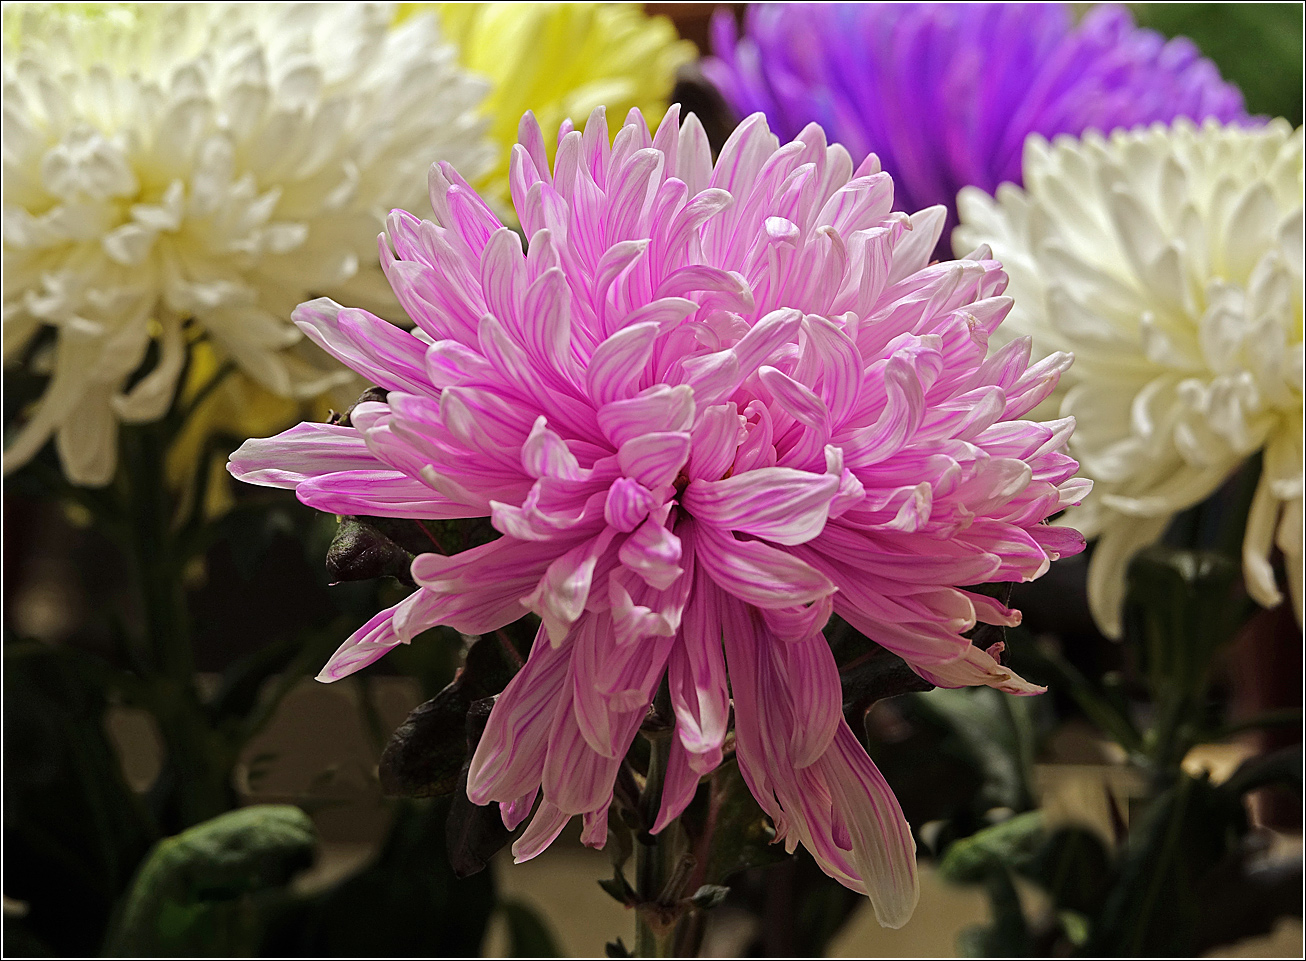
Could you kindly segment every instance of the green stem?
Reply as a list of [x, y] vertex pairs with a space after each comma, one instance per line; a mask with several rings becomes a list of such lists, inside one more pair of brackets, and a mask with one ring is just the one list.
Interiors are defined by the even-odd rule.
[[172, 530], [169, 499], [162, 479], [166, 446], [160, 432], [146, 427], [128, 431], [125, 453], [124, 515], [128, 517], [145, 618], [145, 662], [150, 664], [153, 710], [157, 717], [173, 775], [177, 816], [185, 827], [229, 810], [235, 799], [230, 785], [231, 751], [211, 730], [197, 685], [182, 562]]
[[1042, 649], [1040, 653], [1046, 666], [1053, 670], [1055, 679], [1064, 690], [1068, 691], [1084, 713], [1096, 726], [1114, 739], [1126, 752], [1133, 754], [1141, 752], [1144, 747], [1143, 739], [1126, 713], [1101, 694], [1076, 667], [1058, 653], [1050, 649]]
[[644, 732], [650, 748], [648, 774], [639, 801], [641, 819], [645, 828], [636, 838], [636, 892], [638, 900], [636, 916], [635, 955], [642, 957], [673, 957], [676, 926], [676, 912], [661, 901], [672, 870], [673, 853], [669, 829], [660, 835], [650, 835], [646, 829], [655, 823], [670, 751], [672, 731]]

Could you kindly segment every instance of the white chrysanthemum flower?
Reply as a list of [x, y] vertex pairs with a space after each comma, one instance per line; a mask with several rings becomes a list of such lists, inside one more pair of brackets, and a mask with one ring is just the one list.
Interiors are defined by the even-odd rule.
[[30, 4], [5, 5], [3, 135], [4, 355], [43, 365], [51, 374], [47, 389], [6, 452], [6, 471], [27, 462], [53, 434], [67, 477], [82, 485], [105, 485], [114, 474], [118, 422], [149, 422], [167, 412], [191, 341], [202, 333], [246, 374], [283, 396], [316, 394], [338, 374], [289, 347], [302, 337], [289, 318], [297, 303], [347, 285], [364, 298], [383, 289], [374, 246], [388, 209], [421, 205], [429, 163], [443, 158], [470, 177], [493, 165], [493, 152], [476, 111], [487, 87], [457, 67], [455, 50], [441, 43], [433, 17], [417, 16], [392, 29], [393, 9], [385, 4]]
[[988, 243], [1010, 275], [1015, 307], [1002, 328], [1006, 336], [1031, 335], [1035, 354], [1073, 350], [1076, 362], [1063, 377], [1062, 414], [1078, 418], [1071, 450], [1095, 485], [1094, 496], [1066, 515], [1063, 522], [1099, 539], [1089, 572], [1090, 605], [1100, 626], [1114, 637], [1120, 630], [1125, 568], [1135, 552], [1159, 537], [1176, 513], [1207, 499], [1250, 455], [1263, 451], [1263, 468], [1244, 534], [1244, 575], [1249, 593], [1265, 607], [1282, 601], [1268, 557], [1275, 542], [1283, 552], [1300, 622], [1303, 534], [1303, 136], [1280, 119], [1261, 128], [1185, 122], [1073, 139], [1028, 139], [1024, 159], [1025, 190], [1003, 184], [995, 199], [971, 187], [959, 195], [962, 224], [952, 237], [957, 251]]

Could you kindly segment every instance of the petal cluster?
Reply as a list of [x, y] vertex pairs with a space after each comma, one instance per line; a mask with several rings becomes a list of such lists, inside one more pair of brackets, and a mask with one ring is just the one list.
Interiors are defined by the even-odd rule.
[[1097, 6], [1077, 25], [1067, 4], [895, 4], [751, 4], [742, 39], [731, 16], [722, 11], [713, 23], [713, 58], [703, 68], [740, 115], [762, 110], [782, 137], [794, 136], [807, 122], [818, 122], [857, 159], [873, 150], [892, 176], [905, 209], [940, 203], [952, 206], [958, 189], [972, 184], [992, 193], [1001, 182], [1020, 182], [1021, 148], [1028, 134], [1052, 135], [1133, 126], [1182, 116], [1231, 120], [1244, 117], [1242, 95], [1184, 37], [1168, 41], [1154, 31], [1137, 28], [1123, 8]]
[[434, 156], [475, 174], [486, 167], [491, 151], [475, 111], [486, 85], [459, 69], [428, 15], [391, 30], [391, 9], [377, 4], [179, 4], [103, 5], [13, 4], [4, 10], [4, 358], [45, 365], [51, 373], [48, 389], [6, 452], [6, 469], [18, 468], [55, 435], [65, 472], [76, 484], [101, 485], [114, 474], [117, 423], [155, 420], [170, 406], [193, 339], [202, 335], [246, 374], [278, 395], [312, 395], [332, 379], [327, 366], [284, 351], [302, 336], [287, 320], [294, 305], [316, 292], [350, 289], [365, 297], [369, 286], [388, 296], [370, 255], [371, 239], [390, 207], [419, 201], [424, 170]]
[[1082, 498], [1088, 487], [1063, 449], [1074, 423], [1035, 424], [1020, 419], [1055, 388], [1067, 354], [1030, 364], [1027, 340], [990, 353], [989, 336], [1011, 308], [1002, 266], [981, 249], [971, 259], [929, 264], [945, 211], [893, 212], [893, 184], [872, 155], [858, 166], [814, 124], [783, 145], [759, 114], [746, 119], [713, 162], [702, 125], [673, 106], [653, 136], [636, 110], [611, 140], [601, 108], [579, 133], [564, 125], [550, 166], [539, 125], [527, 114], [512, 158], [511, 189], [527, 248], [446, 163], [431, 169], [432, 222], [395, 210], [379, 248], [384, 269], [415, 325], [411, 332], [325, 299], [301, 305], [295, 321], [326, 350], [389, 392], [386, 401], [355, 406], [350, 427], [308, 424], [237, 450], [229, 469], [246, 482], [295, 488], [301, 501], [326, 512], [419, 518], [489, 517], [501, 537], [453, 556], [422, 554], [411, 565], [419, 590], [367, 623], [334, 654], [321, 679], [342, 678], [438, 623], [479, 635], [534, 611], [542, 626], [525, 666], [499, 697], [471, 765], [467, 792], [476, 803], [499, 802], [509, 827], [536, 813], [513, 849], [519, 859], [539, 854], [575, 815], [583, 816], [585, 841], [601, 847], [616, 772], [664, 677], [677, 720], [657, 829], [684, 810], [700, 778], [721, 763], [732, 713], [740, 771], [788, 846], [803, 843], [831, 876], [870, 896], [882, 923], [903, 924], [916, 901], [914, 842], [894, 797], [842, 717], [839, 674], [822, 630], [833, 610], [940, 686], [985, 684], [1018, 694], [1038, 691], [963, 636], [978, 623], [1017, 624], [1020, 615], [965, 585], [1034, 579], [1084, 540], [1043, 520]]
[[958, 249], [989, 242], [1010, 273], [1017, 305], [1003, 331], [1032, 336], [1036, 355], [1072, 349], [1077, 359], [1060, 410], [1080, 419], [1073, 445], [1085, 473], [1098, 484], [1094, 497], [1065, 520], [1099, 541], [1090, 566], [1089, 595], [1095, 618], [1107, 633], [1119, 634], [1126, 562], [1137, 550], [1159, 537], [1176, 513], [1205, 500], [1253, 454], [1262, 452], [1262, 470], [1245, 532], [1244, 569], [1248, 591], [1262, 605], [1273, 606], [1282, 600], [1269, 559], [1273, 544], [1282, 549], [1300, 621], [1303, 542], [1303, 134], [1280, 119], [1258, 129], [1178, 121], [1145, 129], [1047, 141], [1031, 137], [1024, 156], [1024, 190], [1005, 185], [993, 199], [977, 189], [964, 191], [958, 201], [963, 223], [953, 236]]
[[543, 129], [554, 130], [566, 119], [587, 117], [599, 104], [616, 114], [634, 108], [653, 118], [665, 111], [679, 68], [697, 55], [693, 43], [679, 39], [674, 25], [664, 17], [646, 15], [638, 4], [554, 2], [495, 2], [477, 3], [405, 4], [405, 8], [433, 8], [438, 11], [442, 33], [457, 47], [460, 64], [493, 83], [481, 109], [490, 119], [489, 133], [498, 151], [496, 164], [488, 174], [471, 182], [506, 209], [510, 201], [508, 182], [510, 152], [516, 138], [518, 120], [528, 108], [535, 114]]

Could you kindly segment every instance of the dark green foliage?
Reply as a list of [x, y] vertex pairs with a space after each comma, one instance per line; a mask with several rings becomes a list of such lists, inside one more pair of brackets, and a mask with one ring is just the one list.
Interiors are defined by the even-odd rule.
[[939, 865], [940, 874], [948, 881], [967, 884], [981, 883], [995, 868], [1005, 866], [1018, 869], [1026, 867], [1033, 859], [1043, 839], [1043, 820], [1041, 812], [1030, 811], [993, 825], [951, 845]]
[[129, 891], [107, 939], [106, 953], [123, 956], [243, 956], [255, 952], [261, 934], [263, 901], [278, 895], [294, 874], [310, 865], [315, 857], [316, 837], [312, 823], [304, 812], [292, 806], [261, 805], [229, 812], [158, 843], [144, 862]]
[[341, 517], [337, 532], [326, 554], [326, 568], [333, 581], [365, 580], [385, 576], [392, 577], [409, 586], [415, 586], [409, 572], [414, 554], [396, 543], [395, 536], [402, 536], [392, 528], [400, 523], [418, 526], [415, 521], [383, 523], [386, 519], [357, 517]]
[[782, 846], [773, 844], [775, 832], [770, 820], [757, 804], [738, 769], [738, 761], [731, 760], [721, 766], [711, 779], [707, 791], [701, 791], [692, 808], [684, 816], [685, 829], [692, 839], [710, 830], [712, 842], [705, 861], [702, 884], [722, 884], [738, 872], [746, 869], [778, 863], [787, 857]]
[[1032, 712], [1036, 706], [1029, 698], [1006, 695], [992, 688], [978, 687], [953, 690], [941, 689], [916, 700], [912, 707], [918, 716], [932, 717], [933, 723], [951, 730], [966, 760], [977, 766], [985, 784], [972, 803], [982, 812], [997, 806], [1021, 812], [1033, 805], [1032, 775], [1036, 744]]
[[548, 926], [535, 911], [520, 901], [505, 899], [500, 902], [499, 907], [507, 922], [509, 938], [509, 954], [513, 957], [536, 958], [564, 956]]
[[319, 895], [283, 907], [272, 923], [259, 953], [297, 957], [354, 957], [477, 956], [495, 903], [494, 882], [489, 871], [460, 881], [448, 867], [445, 833], [448, 800], [400, 802], [388, 837], [374, 859], [357, 873]]
[[1169, 36], [1184, 35], [1195, 41], [1202, 53], [1214, 61], [1226, 79], [1240, 86], [1250, 113], [1286, 117], [1294, 126], [1302, 124], [1302, 5], [1298, 3], [1140, 3], [1131, 5], [1140, 24], [1156, 29]]
[[456, 877], [464, 878], [484, 870], [491, 857], [510, 842], [513, 833], [504, 826], [498, 804], [476, 805], [467, 796], [468, 775], [471, 759], [487, 723], [493, 704], [493, 698], [485, 698], [471, 703], [467, 712], [465, 724], [465, 757], [458, 775], [446, 825], [446, 838], [450, 866]]
[[489, 635], [472, 644], [455, 679], [437, 696], [414, 709], [399, 729], [395, 731], [381, 758], [380, 775], [382, 788], [391, 796], [426, 797], [446, 795], [454, 792], [464, 760], [468, 757], [467, 728], [468, 712], [473, 702], [499, 693], [520, 666], [520, 656], [505, 636]]
[[108, 668], [88, 656], [32, 642], [10, 641], [5, 645], [4, 698], [5, 770], [4, 848], [6, 895], [29, 905], [21, 928], [56, 954], [95, 954], [116, 900], [129, 883], [140, 860], [155, 838], [154, 828], [144, 807], [123, 781], [118, 760], [104, 733]]
[[[989, 956], [1191, 956], [1253, 935], [1269, 933], [1278, 917], [1301, 913], [1301, 861], [1268, 860], [1264, 837], [1250, 828], [1243, 804], [1246, 792], [1283, 783], [1301, 792], [1301, 747], [1250, 759], [1221, 786], [1182, 772], [1180, 761], [1211, 732], [1209, 699], [1213, 667], [1247, 612], [1237, 590], [1239, 566], [1221, 554], [1156, 545], [1139, 553], [1128, 568], [1127, 642], [1136, 679], [1131, 689], [1120, 678], [1091, 683], [1050, 648], [1031, 645], [1023, 653], [1035, 670], [1070, 693], [1089, 719], [1128, 751], [1146, 789], [1129, 807], [1135, 819], [1127, 827], [1117, 811], [1114, 852], [1093, 832], [1071, 826], [1047, 832], [1039, 812], [1020, 814], [950, 843], [941, 863], [942, 874], [954, 882], [983, 885], [991, 902], [992, 923], [964, 933], [962, 953]], [[921, 701], [945, 714], [982, 763], [990, 801], [1005, 798], [1017, 812], [1030, 804], [1027, 771], [1033, 756], [1031, 725], [996, 726], [961, 708], [994, 692], [935, 692]], [[1046, 892], [1052, 907], [1047, 915], [1027, 919], [1014, 892], [1018, 877]], [[1131, 704], [1131, 692], [1151, 709], [1145, 715]]]

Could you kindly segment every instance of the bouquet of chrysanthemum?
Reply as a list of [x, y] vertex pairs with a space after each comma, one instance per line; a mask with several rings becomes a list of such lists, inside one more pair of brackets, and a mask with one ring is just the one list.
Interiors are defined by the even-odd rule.
[[[303, 816], [211, 818], [232, 805], [234, 759], [316, 647], [279, 648], [202, 696], [190, 655], [184, 572], [218, 535], [208, 456], [234, 433], [229, 473], [324, 514], [331, 581], [386, 579], [317, 678], [334, 683], [435, 632], [464, 647], [454, 681], [411, 714], [385, 748], [374, 781], [389, 795], [448, 798], [447, 806], [404, 809], [465, 876], [507, 846], [518, 862], [541, 855], [577, 817], [582, 843], [613, 853], [607, 892], [635, 912], [638, 955], [694, 954], [731, 874], [804, 849], [822, 873], [865, 897], [881, 925], [900, 928], [916, 908], [918, 837], [951, 879], [986, 884], [999, 918], [967, 942], [978, 953], [1182, 953], [1220, 943], [1193, 907], [1234, 887], [1282, 896], [1284, 885], [1259, 874], [1242, 795], [1283, 775], [1279, 758], [1214, 785], [1184, 767], [1191, 747], [1221, 737], [1210, 696], [1220, 655], [1255, 602], [1302, 604], [1302, 130], [1246, 115], [1241, 95], [1191, 43], [1138, 28], [1122, 9], [1021, 5], [777, 5], [716, 14], [705, 72], [741, 119], [716, 156], [699, 119], [665, 100], [691, 46], [631, 4], [7, 5], [4, 14], [4, 352], [17, 387], [6, 405], [6, 473], [79, 502], [121, 541], [138, 568], [143, 629], [123, 642], [124, 696], [156, 713], [169, 761], [152, 808], [169, 829], [205, 823], [155, 850], [114, 915], [108, 953], [170, 953], [140, 933], [157, 904], [213, 887], [256, 915], [252, 893], [285, 880], [313, 844]], [[1147, 777], [1130, 831], [1117, 810], [1115, 851], [1034, 811], [1032, 698], [1057, 682]], [[1098, 685], [1045, 645], [1020, 638], [1022, 584], [1087, 547], [1087, 597], [1098, 625], [1128, 642], [1127, 682]], [[1008, 790], [977, 789], [963, 817], [914, 817], [910, 774], [874, 735], [886, 697], [938, 688], [917, 706]], [[1012, 884], [1017, 873], [1048, 889], [1049, 916], [1031, 924]], [[196, 850], [217, 851], [213, 875], [177, 867]], [[350, 392], [340, 412], [310, 409], [330, 389]], [[211, 919], [209, 908], [169, 903], [170, 916]], [[1217, 551], [1240, 539], [1241, 566]], [[1155, 894], [1176, 890], [1173, 917]]]

